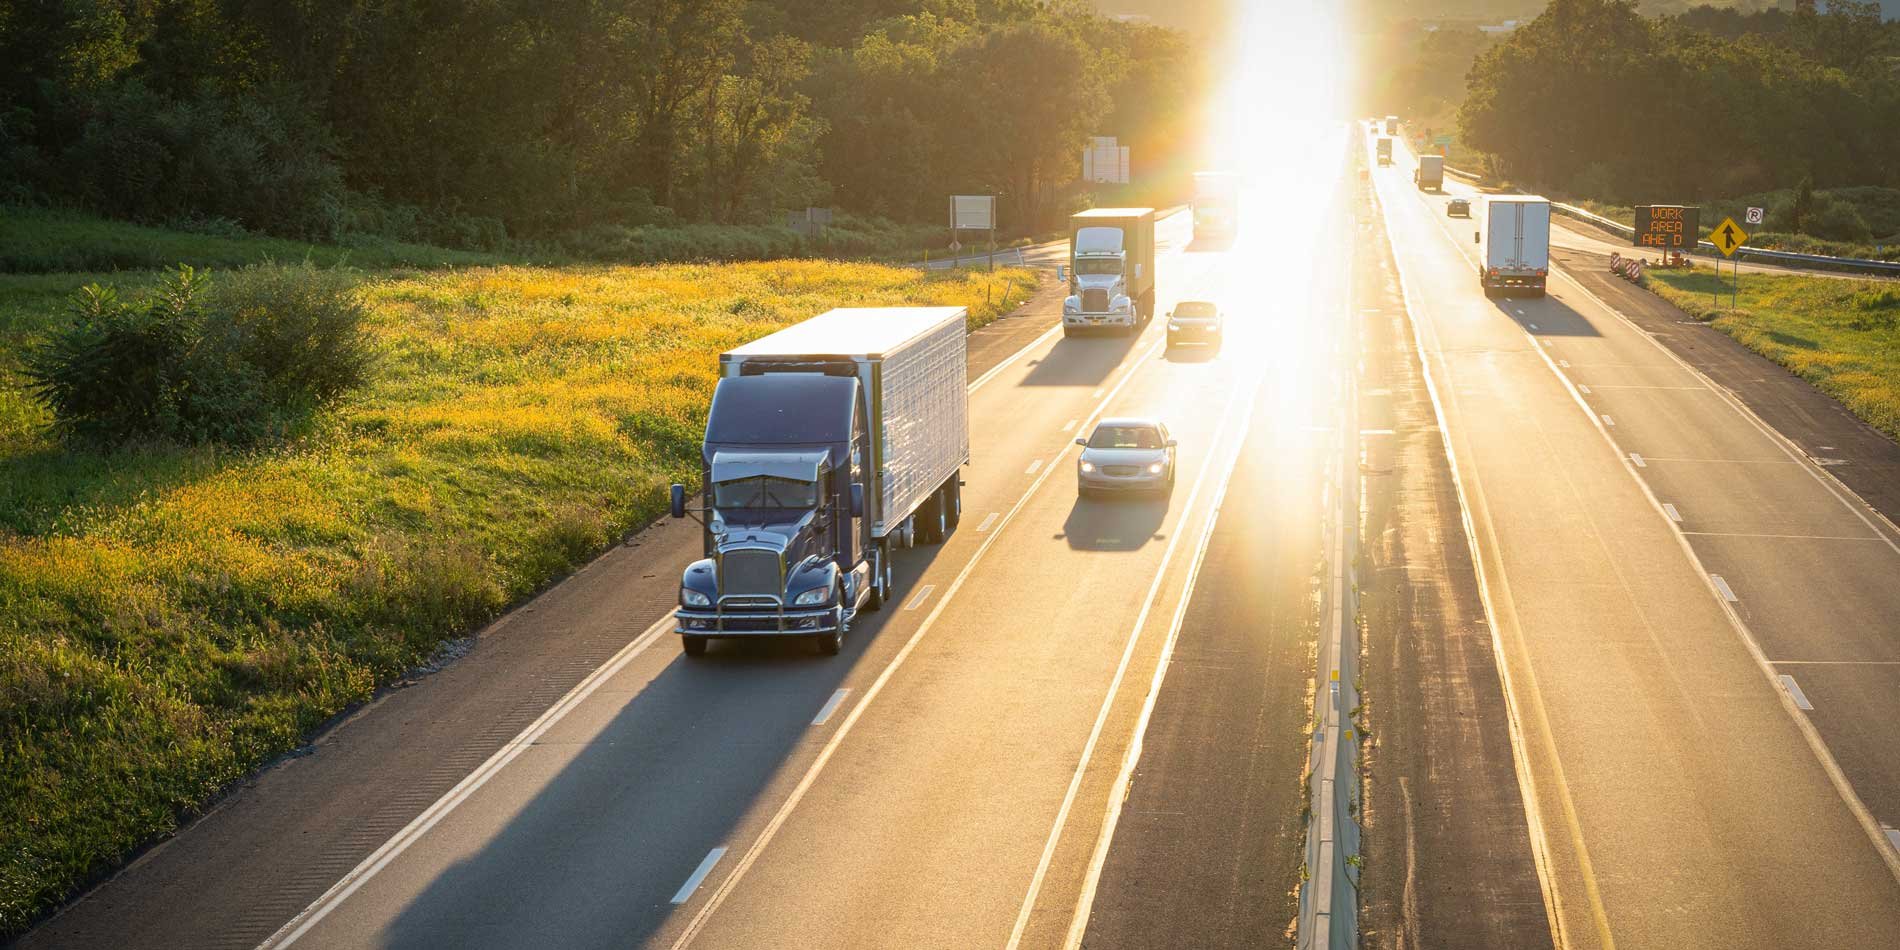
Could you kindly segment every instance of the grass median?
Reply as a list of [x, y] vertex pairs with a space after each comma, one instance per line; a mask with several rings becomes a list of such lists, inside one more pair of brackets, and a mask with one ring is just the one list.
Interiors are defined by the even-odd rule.
[[1750, 348], [1801, 376], [1890, 437], [1900, 440], [1900, 286], [1890, 282], [1861, 282], [1820, 277], [1749, 274], [1740, 280], [1739, 295], [1731, 306], [1735, 281], [1700, 267], [1692, 271], [1651, 270], [1645, 275], [1648, 287], [1693, 317], [1706, 321]]
[[372, 385], [316, 418], [287, 444], [250, 452], [157, 445], [96, 452], [59, 445], [47, 431], [48, 414], [22, 390], [19, 354], [59, 320], [67, 295], [90, 280], [113, 282], [126, 294], [157, 282], [156, 274], [0, 276], [0, 812], [0, 939], [183, 818], [233, 780], [300, 743], [313, 728], [427, 657], [445, 640], [467, 632], [664, 511], [664, 485], [697, 470], [696, 451], [720, 351], [837, 305], [966, 305], [976, 326], [1022, 303], [1037, 279], [1025, 270], [930, 272], [868, 264], [784, 260], [747, 264], [549, 269], [515, 267], [362, 276], [359, 291], [369, 305], [379, 362]]

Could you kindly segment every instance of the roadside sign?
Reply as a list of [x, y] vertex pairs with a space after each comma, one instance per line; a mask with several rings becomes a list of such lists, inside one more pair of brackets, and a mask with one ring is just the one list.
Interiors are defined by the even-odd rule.
[[995, 197], [987, 195], [956, 195], [951, 197], [951, 229], [990, 230], [995, 227]]
[[1440, 135], [1433, 138], [1433, 144], [1442, 147], [1447, 147], [1454, 143], [1452, 135]]
[[1710, 239], [1717, 249], [1726, 257], [1732, 257], [1748, 238], [1748, 234], [1735, 224], [1732, 218], [1725, 217], [1722, 223], [1713, 230]]
[[1745, 214], [1745, 222], [1749, 225], [1761, 225], [1764, 221], [1764, 209], [1759, 207], [1747, 207]]
[[1093, 183], [1125, 184], [1129, 182], [1130, 164], [1130, 155], [1128, 146], [1120, 146], [1116, 138], [1111, 136], [1091, 137], [1090, 145], [1083, 149], [1083, 180]]
[[1669, 250], [1680, 250], [1694, 247], [1698, 231], [1700, 207], [1651, 205], [1634, 207], [1633, 246]]

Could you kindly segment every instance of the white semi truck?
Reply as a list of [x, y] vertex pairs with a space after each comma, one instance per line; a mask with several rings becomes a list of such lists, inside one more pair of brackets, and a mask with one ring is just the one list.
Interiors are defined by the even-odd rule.
[[1240, 188], [1240, 175], [1230, 172], [1204, 171], [1194, 173], [1194, 190], [1192, 210], [1195, 240], [1231, 240], [1237, 232], [1239, 220]]
[[1109, 329], [1134, 334], [1152, 317], [1155, 301], [1155, 211], [1149, 208], [1097, 208], [1072, 215], [1071, 257], [1067, 269], [1058, 268], [1058, 279], [1068, 280], [1070, 292], [1063, 304], [1063, 328], [1066, 335], [1093, 329]]
[[1536, 296], [1545, 295], [1549, 266], [1551, 204], [1546, 198], [1530, 195], [1488, 195], [1483, 200], [1484, 209], [1479, 216], [1481, 228], [1473, 237], [1480, 246], [1478, 277], [1487, 296], [1512, 289], [1526, 289]]

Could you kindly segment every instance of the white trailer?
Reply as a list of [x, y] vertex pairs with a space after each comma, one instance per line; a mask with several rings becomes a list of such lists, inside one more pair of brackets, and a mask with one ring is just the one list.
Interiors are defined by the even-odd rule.
[[1487, 295], [1512, 288], [1528, 289], [1536, 296], [1544, 296], [1549, 267], [1551, 205], [1546, 198], [1529, 195], [1491, 195], [1484, 198], [1485, 211], [1480, 215], [1481, 229], [1473, 238], [1480, 246], [1478, 270], [1481, 286]]

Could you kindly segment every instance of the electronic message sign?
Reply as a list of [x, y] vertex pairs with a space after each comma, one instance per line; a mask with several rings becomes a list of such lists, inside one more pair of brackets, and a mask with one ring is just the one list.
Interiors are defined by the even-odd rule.
[[1635, 207], [1633, 245], [1637, 247], [1670, 250], [1694, 249], [1699, 239], [1699, 207], [1652, 205]]

